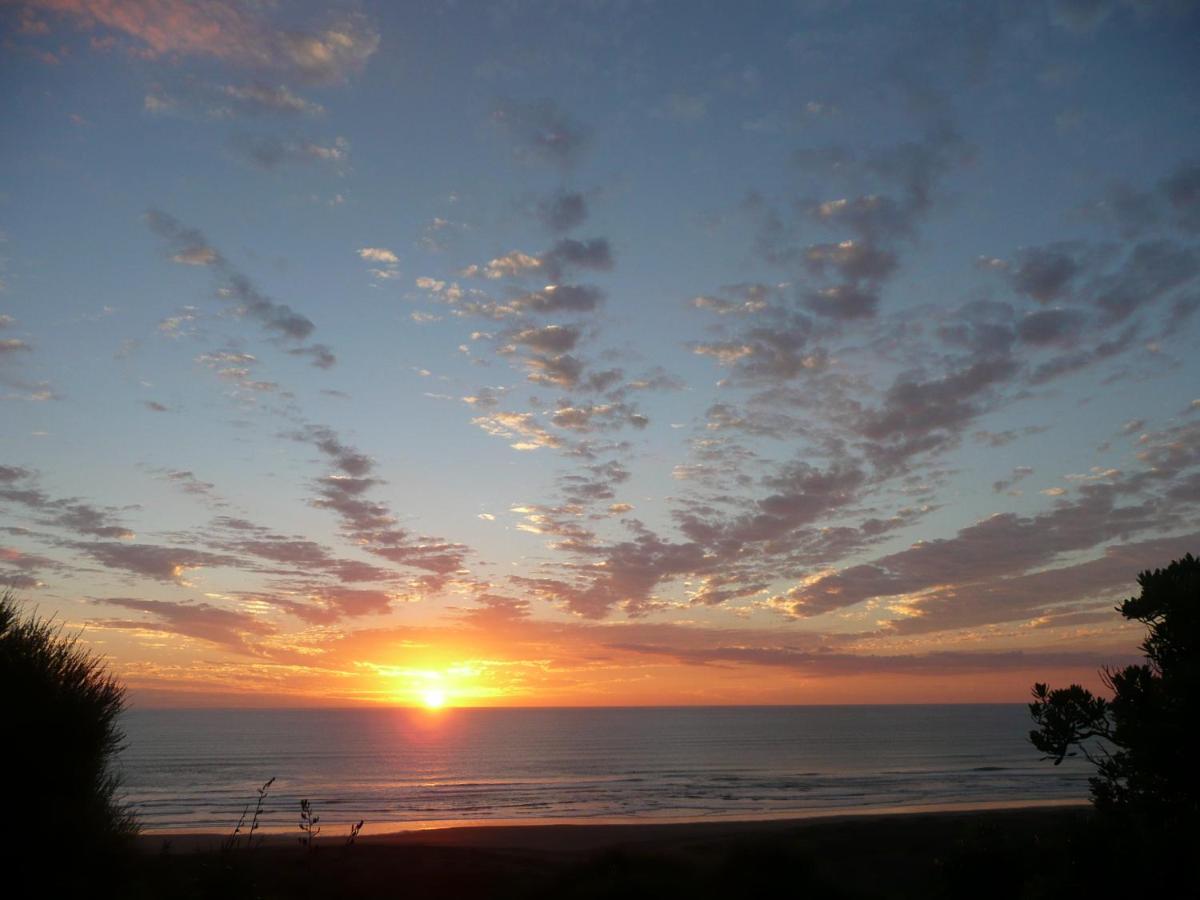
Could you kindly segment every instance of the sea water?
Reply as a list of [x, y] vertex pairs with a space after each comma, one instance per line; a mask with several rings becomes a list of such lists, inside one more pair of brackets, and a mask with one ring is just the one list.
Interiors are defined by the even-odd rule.
[[301, 798], [309, 800], [327, 829], [365, 819], [368, 831], [481, 822], [650, 822], [788, 817], [844, 812], [1083, 801], [1087, 794], [1087, 766], [1071, 759], [1059, 767], [1041, 759], [1026, 737], [1031, 725], [1025, 705], [903, 706], [507, 709], [133, 710], [122, 718], [128, 744], [120, 757], [124, 793], [148, 831], [230, 831], [260, 785], [274, 776], [261, 821], [271, 831], [294, 829]]

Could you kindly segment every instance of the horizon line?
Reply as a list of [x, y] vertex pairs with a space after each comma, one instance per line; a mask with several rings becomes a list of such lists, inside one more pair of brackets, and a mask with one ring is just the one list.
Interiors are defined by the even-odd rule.
[[450, 705], [434, 708], [418, 704], [296, 705], [247, 705], [243, 706], [211, 705], [168, 706], [164, 705], [130, 705], [123, 712], [142, 711], [239, 711], [243, 710], [329, 711], [396, 710], [417, 711], [432, 715], [456, 711], [602, 710], [725, 709], [791, 709], [852, 707], [873, 708], [889, 707], [1026, 706], [1026, 701], [929, 701], [925, 702], [883, 702], [879, 703], [859, 702], [829, 703], [767, 704], [618, 704], [572, 705]]

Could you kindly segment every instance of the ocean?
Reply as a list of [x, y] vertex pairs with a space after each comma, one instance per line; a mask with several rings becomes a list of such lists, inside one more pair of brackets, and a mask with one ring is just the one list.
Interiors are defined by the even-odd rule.
[[532, 822], [655, 822], [812, 816], [826, 813], [1083, 801], [1087, 797], [1088, 766], [1073, 759], [1056, 768], [1027, 742], [1030, 721], [1025, 705], [882, 706], [544, 709], [133, 710], [123, 716], [127, 745], [120, 758], [124, 792], [146, 831], [230, 831], [258, 786], [274, 776], [262, 820], [268, 831], [295, 830], [300, 799], [309, 799], [328, 835], [365, 819], [364, 833], [457, 824]]

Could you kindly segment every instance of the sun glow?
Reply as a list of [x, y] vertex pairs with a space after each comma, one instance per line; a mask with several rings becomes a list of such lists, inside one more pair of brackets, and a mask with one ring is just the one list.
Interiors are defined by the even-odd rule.
[[425, 707], [429, 709], [440, 709], [445, 705], [446, 697], [444, 690], [440, 688], [432, 687], [424, 690], [421, 695], [422, 701]]

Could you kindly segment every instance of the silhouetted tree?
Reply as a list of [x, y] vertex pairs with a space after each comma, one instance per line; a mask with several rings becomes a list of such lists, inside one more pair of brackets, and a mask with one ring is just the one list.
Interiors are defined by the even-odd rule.
[[[18, 829], [7, 842], [12, 851], [21, 851], [38, 842], [65, 842], [64, 851], [76, 858], [103, 855], [137, 830], [132, 814], [115, 797], [119, 781], [112, 764], [123, 739], [117, 719], [124, 706], [124, 690], [107, 671], [102, 662], [51, 621], [21, 611], [10, 591], [0, 595], [0, 727], [5, 735], [0, 742], [2, 785], [7, 824]], [[28, 855], [15, 857], [19, 863], [30, 861]]]
[[1140, 595], [1126, 600], [1117, 608], [1123, 617], [1144, 623], [1149, 629], [1141, 648], [1148, 662], [1115, 671], [1104, 669], [1101, 677], [1112, 692], [1112, 699], [1097, 697], [1079, 685], [1052, 690], [1042, 683], [1034, 686], [1030, 710], [1037, 727], [1029, 736], [1034, 745], [1057, 763], [1078, 752], [1095, 765], [1096, 773], [1090, 780], [1092, 797], [1098, 810], [1148, 813], [1158, 820], [1194, 822], [1200, 807], [1200, 769], [1197, 765], [1195, 735], [1200, 722], [1200, 561], [1189, 554], [1164, 568], [1139, 574]]

